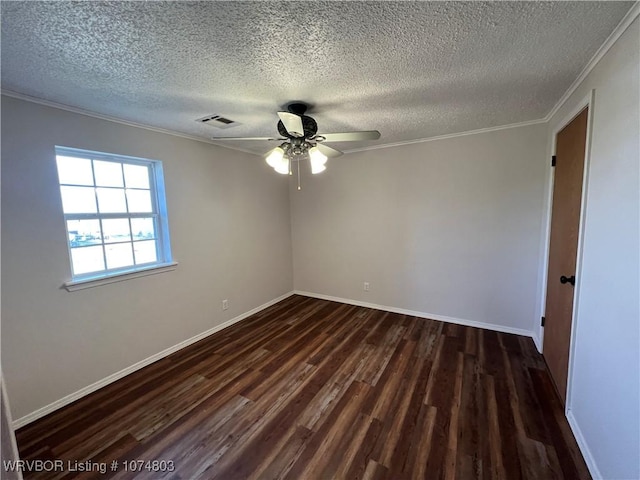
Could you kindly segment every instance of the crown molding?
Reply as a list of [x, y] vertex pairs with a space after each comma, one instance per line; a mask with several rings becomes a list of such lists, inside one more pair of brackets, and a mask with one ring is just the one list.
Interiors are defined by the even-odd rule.
[[613, 31], [596, 52], [575, 80], [546, 116], [543, 120], [548, 123], [551, 119], [582, 83], [589, 74], [633, 22], [640, 14], [640, 1], [637, 1], [629, 10]]
[[[398, 142], [375, 145], [364, 147], [344, 150], [345, 154], [396, 147], [401, 146], [460, 137], [544, 123], [548, 123], [555, 114], [580, 85], [597, 64], [640, 14], [640, 1], [637, 1], [630, 9], [613, 31], [593, 56], [575, 80], [545, 117], [534, 120], [436, 136]], [[257, 156], [261, 155], [239, 147], [212, 141], [204, 138], [173, 131], [125, 120], [115, 117], [54, 102], [8, 90], [2, 89], [0, 93], [7, 96], [79, 114], [138, 128], [179, 137]]]
[[29, 102], [78, 114], [133, 127], [196, 141], [254, 155], [258, 154], [241, 148], [220, 144], [208, 139], [148, 125], [126, 120], [120, 118], [102, 114], [95, 112], [39, 98], [5, 89], [0, 89], [1, 95]]
[[346, 150], [344, 150], [344, 154], [388, 148], [434, 141], [454, 138], [496, 131], [533, 125], [547, 122], [544, 118], [540, 119], [503, 125], [498, 126], [460, 132], [455, 133], [404, 141], [370, 146]]
[[591, 71], [610, 49], [626, 30], [640, 14], [640, 1], [637, 1], [629, 10], [613, 31], [592, 57], [578, 76], [546, 116], [540, 119], [505, 125], [455, 133], [400, 142], [376, 145], [365, 147], [346, 150], [343, 153], [352, 153], [393, 147], [453, 138], [483, 133], [544, 123], [548, 123], [555, 114], [580, 85]]
[[[67, 111], [74, 113], [133, 127], [140, 128], [151, 131], [197, 141], [257, 156], [261, 156], [261, 154], [237, 147], [224, 144], [203, 138], [174, 131], [130, 121], [59, 103], [27, 95], [9, 90], [1, 89], [0, 94], [21, 100]], [[398, 142], [346, 150], [343, 150], [345, 154], [385, 148], [452, 138], [483, 133], [537, 124], [545, 122], [545, 119], [534, 120], [474, 130]]]

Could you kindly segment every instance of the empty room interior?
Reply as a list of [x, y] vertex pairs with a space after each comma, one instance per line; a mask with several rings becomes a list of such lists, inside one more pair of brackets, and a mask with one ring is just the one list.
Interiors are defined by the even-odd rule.
[[640, 2], [269, 2], [77, 2], [1, 1], [1, 358], [3, 479], [494, 479], [640, 479]]

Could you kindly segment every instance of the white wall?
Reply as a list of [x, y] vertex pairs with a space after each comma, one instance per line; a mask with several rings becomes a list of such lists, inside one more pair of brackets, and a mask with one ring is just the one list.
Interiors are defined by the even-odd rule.
[[[537, 288], [542, 226], [546, 149], [546, 125], [537, 124], [526, 126], [357, 153], [329, 161], [327, 170], [320, 176], [305, 175], [301, 191], [291, 190], [292, 234], [294, 249], [294, 285], [297, 290], [492, 325], [531, 333], [539, 319]], [[364, 281], [370, 282], [370, 292], [363, 292]]]
[[[179, 137], [124, 125], [2, 96], [2, 365], [15, 419], [21, 417], [146, 358], [291, 291], [292, 275], [290, 224], [287, 179], [277, 175], [258, 157]], [[163, 161], [173, 257], [180, 263], [174, 271], [73, 292], [60, 288], [71, 277], [54, 154], [54, 145], [67, 146], [154, 159]], [[220, 300], [227, 298], [231, 307], [223, 313]]]
[[[288, 190], [286, 177], [275, 175], [259, 158], [184, 139], [2, 97], [2, 363], [14, 411], [17, 418], [291, 290], [297, 290], [487, 324], [499, 328], [538, 333], [541, 299], [540, 277], [545, 255], [541, 245], [548, 214], [548, 152], [545, 147], [559, 124], [593, 88], [595, 95], [579, 301], [576, 311], [574, 364], [570, 381], [569, 418], [592, 472], [607, 479], [640, 478], [640, 282], [639, 278], [640, 212], [639, 24], [637, 19], [548, 123], [358, 153], [329, 161], [328, 171], [313, 178], [305, 171], [302, 191]], [[173, 252], [180, 265], [176, 271], [71, 293], [59, 288], [70, 276], [53, 153], [55, 144], [158, 159], [164, 162]], [[230, 298], [230, 311], [220, 311], [220, 299]], [[371, 282], [371, 292], [362, 292], [362, 282]]]
[[575, 323], [575, 350], [568, 403], [569, 416], [592, 470], [606, 479], [640, 479], [640, 257], [640, 181], [640, 111], [640, 29], [637, 17], [634, 22], [594, 68], [578, 88], [549, 121], [549, 137], [560, 127], [562, 122], [591, 91], [595, 88], [595, 101], [591, 112], [593, 117], [584, 224], [582, 266]]

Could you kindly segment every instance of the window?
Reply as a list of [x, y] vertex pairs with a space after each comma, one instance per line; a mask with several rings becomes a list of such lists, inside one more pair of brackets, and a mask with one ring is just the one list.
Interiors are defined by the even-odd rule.
[[161, 162], [60, 147], [56, 147], [56, 158], [62, 203], [67, 234], [73, 283], [150, 269], [171, 264], [171, 258], [165, 196]]

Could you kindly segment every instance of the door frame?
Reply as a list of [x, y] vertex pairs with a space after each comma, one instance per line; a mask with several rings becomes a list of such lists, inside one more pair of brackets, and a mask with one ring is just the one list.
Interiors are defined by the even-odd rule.
[[[595, 98], [595, 89], [593, 89], [583, 98], [558, 122], [551, 135], [549, 160], [551, 156], [556, 154], [556, 140], [558, 133], [574, 119], [584, 108], [588, 107], [587, 127], [585, 146], [584, 169], [583, 173], [580, 214], [576, 260], [576, 281], [572, 308], [571, 329], [567, 378], [567, 386], [565, 406], [565, 414], [568, 415], [572, 404], [572, 387], [574, 354], [576, 346], [575, 341], [578, 326], [579, 310], [579, 300], [581, 288], [584, 235], [586, 212], [586, 204], [590, 166], [592, 129]], [[555, 170], [549, 161], [547, 170], [547, 193], [544, 216], [545, 225], [544, 234], [544, 244], [541, 269], [540, 312], [545, 315], [548, 277], [548, 267], [550, 244], [551, 224]], [[544, 328], [538, 322], [537, 337], [538, 349], [542, 354], [544, 343]]]

